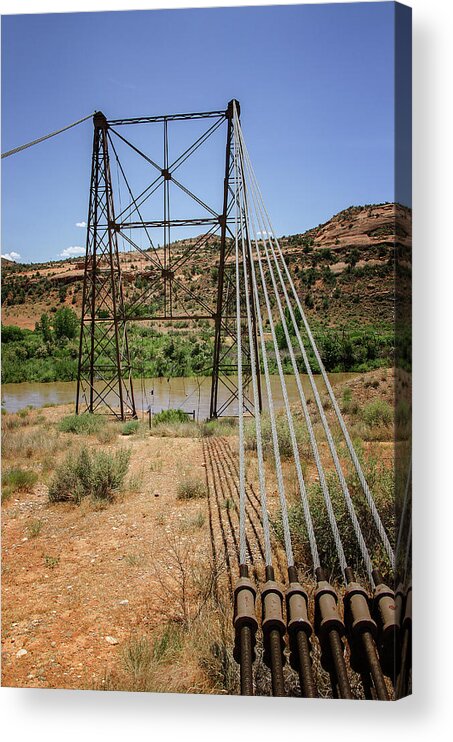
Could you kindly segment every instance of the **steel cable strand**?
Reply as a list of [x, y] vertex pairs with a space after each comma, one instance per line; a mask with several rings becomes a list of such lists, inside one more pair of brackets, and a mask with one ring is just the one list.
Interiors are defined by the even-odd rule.
[[[260, 495], [262, 519], [265, 547], [265, 558], [266, 566], [272, 566], [272, 554], [270, 536], [269, 518], [267, 508], [267, 500], [263, 450], [262, 445], [262, 436], [261, 417], [257, 377], [257, 364], [258, 360], [255, 356], [255, 350], [253, 340], [251, 311], [250, 308], [250, 297], [248, 281], [248, 273], [245, 258], [245, 253], [244, 234], [241, 228], [241, 240], [243, 267], [243, 275], [249, 345], [250, 361], [252, 376], [252, 383], [254, 403], [255, 419], [255, 429]], [[236, 159], [236, 176], [240, 202], [241, 203], [240, 181], [238, 164]], [[241, 209], [241, 225], [243, 224], [242, 217], [242, 206]], [[235, 148], [237, 139], [235, 136]]]
[[[236, 317], [237, 339], [237, 358], [238, 380], [238, 413], [239, 435], [239, 501], [240, 559], [240, 564], [245, 565], [247, 561], [246, 524], [245, 463], [244, 436], [244, 407], [243, 388], [242, 365], [242, 341], [240, 287], [239, 260], [238, 221], [238, 212], [239, 208], [238, 197], [239, 195], [236, 190], [235, 203], [235, 255], [236, 277]], [[238, 156], [235, 151], [234, 157]]]
[[401, 547], [404, 529], [406, 522], [408, 506], [410, 498], [409, 495], [412, 479], [412, 456], [411, 454], [406, 481], [402, 508], [399, 521], [399, 526], [395, 549], [395, 557], [398, 562], [401, 560]]
[[288, 424], [298, 480], [307, 528], [307, 532], [314, 569], [320, 566], [318, 550], [313, 525], [309, 508], [307, 495], [301, 465], [296, 434], [295, 435], [294, 423], [290, 407], [287, 389], [281, 362], [269, 298], [261, 260], [259, 244], [256, 238], [256, 229], [255, 226], [253, 230], [256, 253], [258, 260], [260, 275], [272, 337], [276, 358]]
[[[276, 424], [275, 413], [268, 363], [267, 351], [264, 338], [264, 332], [254, 265], [251, 250], [249, 230], [247, 236], [247, 246], [250, 256], [250, 265], [252, 289], [259, 329], [261, 352], [263, 363], [270, 420], [278, 491], [279, 495], [284, 538], [285, 549], [288, 566], [293, 566], [294, 562], [287, 508], [278, 437], [278, 433]], [[248, 208], [245, 204], [246, 212], [246, 220], [248, 228], [250, 228]], [[244, 284], [248, 285], [246, 279]]]
[[349, 514], [359, 546], [368, 575], [370, 583], [374, 589], [375, 583], [372, 575], [373, 567], [369, 553], [355, 510], [354, 506], [341, 466], [336, 448], [313, 375], [306, 351], [298, 330], [297, 323], [290, 301], [284, 286], [272, 242], [270, 241], [271, 249], [280, 279], [285, 292], [285, 296], [302, 354], [304, 362], [321, 419], [340, 484]]
[[[367, 483], [337, 402], [306, 317], [278, 240], [275, 236], [270, 218], [265, 206], [261, 192], [255, 176], [243, 138], [242, 133], [240, 133], [246, 159], [251, 179], [255, 186], [269, 227], [269, 234], [273, 237], [278, 250], [280, 259], [284, 267], [286, 275], [314, 352], [335, 412], [342, 431], [352, 460], [377, 529], [391, 564], [394, 568], [394, 553], [379, 514], [371, 492]], [[306, 357], [305, 349], [299, 333], [297, 322], [293, 321], [296, 334], [302, 353]], [[275, 250], [272, 248], [273, 255], [284, 291], [287, 294]], [[325, 416], [316, 386], [317, 404], [321, 417]], [[303, 358], [308, 372], [310, 367]], [[313, 388], [312, 379], [309, 372], [308, 374]], [[289, 301], [287, 298], [288, 306], [292, 309]]]
[[[294, 350], [287, 326], [282, 305], [275, 278], [270, 261], [266, 238], [262, 238], [270, 275], [279, 311], [280, 318], [288, 347], [300, 398], [311, 445], [317, 468], [321, 487], [335, 543], [340, 566], [343, 577], [347, 564], [339, 531], [319, 452], [309, 412], [296, 361]], [[305, 486], [301, 490], [301, 497], [307, 529], [308, 532], [312, 531], [314, 539], [316, 543], [308, 499]], [[278, 345], [275, 335], [275, 329], [272, 322], [271, 327], [278, 366], [281, 367]], [[320, 566], [319, 557], [314, 562], [314, 569]], [[261, 258], [259, 258], [262, 275]]]
[[90, 114], [60, 129], [36, 139], [32, 141], [25, 144], [19, 146], [1, 154], [1, 159], [3, 159], [20, 152], [25, 149], [33, 146], [68, 130], [93, 117], [94, 114]]
[[[296, 333], [300, 344], [304, 362], [317, 403], [324, 429], [340, 483], [344, 495], [348, 510], [354, 529], [371, 584], [374, 586], [372, 574], [372, 565], [368, 550], [362, 533], [342, 470], [332, 435], [326, 418], [315, 382], [304, 346], [297, 331], [297, 323], [287, 293], [285, 293], [285, 296]], [[272, 242], [270, 241], [271, 248], [275, 257], [275, 253], [272, 247]], [[346, 560], [343, 565], [346, 566]]]

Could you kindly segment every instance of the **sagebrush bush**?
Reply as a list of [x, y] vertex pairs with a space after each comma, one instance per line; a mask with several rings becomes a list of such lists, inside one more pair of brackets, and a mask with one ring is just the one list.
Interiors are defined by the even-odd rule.
[[129, 421], [128, 421], [123, 425], [121, 430], [121, 434], [125, 436], [133, 435], [134, 434], [139, 430], [140, 424], [138, 420], [131, 420]]
[[96, 500], [109, 501], [122, 489], [129, 464], [130, 456], [130, 450], [121, 449], [113, 454], [102, 451], [91, 453], [84, 447], [74, 456], [71, 452], [66, 458], [62, 465], [57, 469], [49, 486], [49, 500], [52, 502], [71, 501], [79, 504], [83, 498], [90, 497]]
[[387, 402], [377, 399], [364, 406], [362, 413], [362, 417], [365, 423], [371, 426], [378, 425], [389, 425], [393, 419], [393, 409]]
[[[322, 491], [320, 485], [316, 482], [308, 488], [310, 509], [322, 566], [334, 577], [339, 577], [340, 573], [335, 543], [329, 523]], [[391, 542], [394, 535], [395, 524], [394, 503], [394, 485], [393, 470], [371, 459], [363, 466], [365, 476], [372, 492], [378, 511]], [[352, 567], [361, 575], [364, 570], [356, 536], [353, 529], [342, 490], [335, 472], [330, 472], [327, 476], [327, 482], [347, 562]], [[372, 516], [363, 494], [357, 475], [347, 475], [347, 482], [364, 538], [373, 557], [373, 566], [381, 570], [384, 575], [388, 574], [389, 565]], [[311, 564], [311, 558], [302, 504], [298, 501], [287, 509], [296, 561], [302, 565]], [[283, 544], [283, 531], [280, 510], [271, 523], [278, 538]]]
[[64, 417], [58, 424], [58, 429], [62, 432], [66, 432], [81, 435], [89, 435], [98, 433], [106, 423], [105, 417], [94, 414], [86, 413], [81, 415], [72, 415]]

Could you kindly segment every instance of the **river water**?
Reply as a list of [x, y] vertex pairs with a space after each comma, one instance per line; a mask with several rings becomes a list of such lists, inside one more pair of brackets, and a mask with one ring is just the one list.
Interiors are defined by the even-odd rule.
[[[135, 399], [137, 409], [147, 409], [150, 404], [156, 413], [164, 409], [179, 408], [191, 413], [195, 410], [195, 418], [201, 420], [206, 419], [209, 415], [210, 389], [210, 378], [200, 378], [174, 377], [169, 379], [163, 378], [136, 380], [134, 384]], [[57, 382], [45, 383], [31, 382], [33, 383], [3, 384], [1, 396], [2, 406], [9, 412], [15, 412], [28, 406], [37, 407], [53, 404], [74, 404], [76, 391], [76, 382]], [[273, 399], [276, 407], [280, 408], [284, 405], [279, 376], [271, 376], [271, 382]], [[288, 374], [285, 379], [291, 404], [299, 400], [295, 377]], [[328, 375], [333, 386], [358, 375], [355, 373], [337, 373]], [[303, 386], [308, 398], [312, 396], [308, 376], [301, 375]], [[219, 398], [221, 403], [227, 399], [229, 392], [221, 382], [219, 386]], [[237, 404], [229, 407], [228, 414], [237, 414]], [[316, 376], [316, 382], [319, 389], [323, 387], [322, 377]], [[229, 377], [233, 383], [237, 380], [233, 377]], [[266, 398], [264, 393], [264, 407]]]

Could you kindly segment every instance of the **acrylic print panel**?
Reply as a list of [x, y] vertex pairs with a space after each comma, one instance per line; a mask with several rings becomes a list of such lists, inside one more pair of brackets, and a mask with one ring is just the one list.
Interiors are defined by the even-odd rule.
[[[3, 88], [2, 421], [3, 685], [24, 687], [393, 700], [411, 693], [411, 12], [405, 5], [380, 2], [339, 4], [11, 16], [2, 18]], [[121, 38], [123, 54], [112, 54], [111, 39]], [[74, 54], [82, 37], [85, 53]]]

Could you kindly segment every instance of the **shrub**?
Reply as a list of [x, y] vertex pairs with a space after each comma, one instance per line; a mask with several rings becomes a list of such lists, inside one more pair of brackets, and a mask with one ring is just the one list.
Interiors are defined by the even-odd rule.
[[199, 427], [199, 436], [202, 437], [223, 436], [234, 435], [237, 430], [237, 424], [235, 418], [222, 418], [208, 421], [200, 424]]
[[15, 492], [29, 492], [37, 480], [38, 476], [34, 471], [27, 469], [23, 469], [19, 467], [15, 467], [8, 469], [2, 473], [2, 501], [6, 500], [9, 496]]
[[388, 425], [392, 422], [393, 416], [393, 411], [390, 405], [386, 402], [382, 400], [374, 400], [365, 406], [362, 411], [362, 417], [365, 423], [371, 426], [382, 424], [384, 425]]
[[[328, 573], [338, 578], [340, 574], [336, 548], [331, 529], [328, 523], [324, 499], [320, 485], [316, 482], [308, 490], [310, 507], [321, 563]], [[382, 520], [391, 541], [394, 535], [395, 520], [394, 507], [394, 484], [393, 471], [382, 464], [370, 459], [364, 467], [364, 473], [370, 487]], [[356, 473], [347, 476], [347, 482], [364, 538], [373, 557], [373, 566], [381, 570], [384, 575], [388, 575], [389, 564], [372, 516], [363, 494]], [[347, 562], [359, 574], [365, 574], [356, 537], [337, 476], [333, 471], [327, 474], [327, 482]], [[287, 509], [296, 560], [301, 564], [310, 563], [311, 559], [305, 522], [302, 505], [298, 502]], [[277, 518], [272, 520], [272, 525], [279, 539], [283, 544], [283, 530], [280, 511]]]
[[352, 393], [350, 387], [349, 389], [348, 387], [344, 389], [342, 397], [343, 403], [344, 404], [346, 405], [351, 402], [352, 397]]
[[61, 432], [67, 432], [82, 435], [88, 435], [98, 433], [105, 424], [106, 420], [103, 416], [88, 413], [81, 415], [72, 415], [64, 417], [59, 423], [58, 428]]
[[1, 330], [1, 342], [4, 343], [13, 342], [22, 340], [25, 334], [22, 329], [17, 326], [13, 325], [2, 325]]
[[122, 488], [129, 464], [130, 456], [130, 451], [122, 449], [112, 454], [101, 451], [90, 454], [88, 449], [84, 446], [75, 457], [71, 452], [66, 458], [64, 462], [56, 471], [49, 487], [49, 498], [50, 502], [71, 501], [79, 504], [83, 498], [89, 496], [95, 500], [111, 501]]
[[177, 499], [199, 499], [207, 496], [207, 491], [206, 484], [199, 478], [192, 476], [187, 476], [179, 482], [177, 492]]
[[169, 423], [188, 422], [188, 414], [179, 409], [168, 409], [154, 415], [153, 420], [153, 424], [157, 425], [163, 423]]
[[121, 430], [122, 435], [127, 436], [134, 434], [138, 431], [140, 424], [138, 420], [130, 420], [124, 424]]

